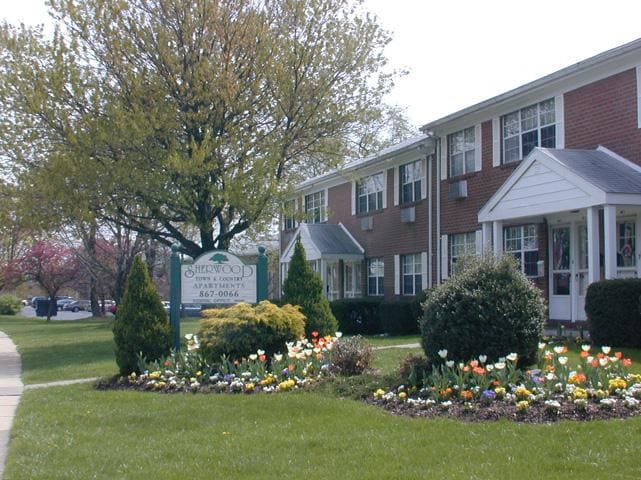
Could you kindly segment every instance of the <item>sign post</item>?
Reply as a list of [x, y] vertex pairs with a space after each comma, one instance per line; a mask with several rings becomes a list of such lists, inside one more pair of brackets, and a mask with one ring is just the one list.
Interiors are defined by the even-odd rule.
[[180, 350], [180, 320], [181, 298], [181, 289], [180, 285], [181, 281], [181, 263], [178, 251], [179, 246], [175, 244], [171, 246], [170, 281], [170, 323], [172, 331], [173, 346], [176, 351]]
[[258, 252], [259, 252], [257, 260], [257, 273], [256, 277], [257, 285], [257, 297], [256, 302], [267, 300], [268, 296], [268, 259], [265, 253], [266, 250], [264, 246], [258, 246]]

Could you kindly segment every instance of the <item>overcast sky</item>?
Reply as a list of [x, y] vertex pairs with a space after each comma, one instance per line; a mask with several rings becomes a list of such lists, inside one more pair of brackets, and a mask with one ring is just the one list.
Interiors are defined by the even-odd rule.
[[[588, 0], [486, 1], [365, 0], [367, 8], [378, 16], [381, 24], [393, 33], [393, 40], [387, 51], [391, 66], [408, 70], [408, 75], [398, 81], [389, 102], [407, 107], [410, 120], [418, 126], [506, 91], [611, 48], [641, 37], [641, 2], [634, 0]], [[12, 23], [43, 23], [48, 19], [43, 0], [0, 0], [0, 15]]]

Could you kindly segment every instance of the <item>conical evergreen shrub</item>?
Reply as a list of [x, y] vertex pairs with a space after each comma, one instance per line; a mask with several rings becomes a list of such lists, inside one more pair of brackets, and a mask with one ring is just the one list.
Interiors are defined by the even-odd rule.
[[323, 287], [321, 277], [313, 271], [307, 262], [303, 245], [298, 238], [289, 266], [288, 276], [283, 285], [283, 302], [295, 305], [299, 305], [306, 318], [305, 331], [308, 339], [313, 331], [323, 335], [333, 335], [338, 327], [338, 323], [331, 310], [329, 302], [323, 293]]
[[171, 348], [171, 330], [166, 313], [149, 275], [146, 265], [140, 258], [136, 257], [127, 280], [125, 292], [117, 312], [113, 330], [116, 347], [116, 361], [122, 375], [127, 375], [133, 372], [138, 372], [138, 356], [140, 352], [149, 361], [157, 360], [168, 355]]

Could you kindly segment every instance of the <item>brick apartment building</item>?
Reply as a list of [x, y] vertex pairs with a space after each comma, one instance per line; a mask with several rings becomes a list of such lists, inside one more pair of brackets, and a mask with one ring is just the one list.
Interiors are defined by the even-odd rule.
[[405, 297], [444, 280], [456, 270], [456, 262], [462, 255], [492, 250], [516, 255], [523, 270], [547, 296], [550, 320], [577, 321], [585, 320], [584, 304], [587, 285], [600, 279], [641, 276], [637, 233], [641, 228], [641, 38], [568, 67], [503, 94], [424, 125], [421, 135], [337, 170], [301, 183], [285, 209], [281, 223], [281, 277], [285, 277], [294, 239], [299, 235], [330, 299], [366, 296]]

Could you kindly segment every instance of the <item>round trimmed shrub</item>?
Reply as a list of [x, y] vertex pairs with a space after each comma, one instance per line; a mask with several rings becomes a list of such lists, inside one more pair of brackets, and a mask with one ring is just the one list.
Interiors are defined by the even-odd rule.
[[138, 361], [141, 354], [149, 362], [165, 357], [170, 354], [171, 344], [171, 328], [160, 298], [152, 282], [145, 264], [140, 258], [136, 256], [127, 280], [125, 292], [119, 307], [114, 323], [113, 331], [116, 348], [116, 361], [122, 375], [127, 375], [133, 372], [141, 373]]
[[21, 301], [18, 297], [8, 294], [0, 295], [0, 315], [15, 315], [20, 312], [22, 305]]
[[443, 360], [435, 353], [445, 348], [448, 352], [447, 360], [466, 361], [483, 354], [493, 361], [515, 351], [519, 356], [519, 365], [526, 365], [534, 362], [545, 319], [545, 304], [540, 291], [521, 272], [514, 258], [507, 254], [499, 258], [490, 255], [466, 259], [459, 272], [441, 285], [429, 290], [424, 307], [424, 315], [420, 323], [423, 347], [428, 357], [437, 362]]
[[268, 357], [276, 353], [285, 351], [286, 343], [301, 338], [304, 334], [305, 317], [298, 308], [288, 304], [279, 307], [268, 301], [263, 301], [254, 307], [246, 303], [240, 303], [228, 308], [203, 310], [202, 314], [205, 318], [201, 321], [198, 335], [200, 343], [200, 351], [207, 360], [212, 363], [218, 363], [223, 355], [235, 360], [253, 354], [259, 349], [264, 350]]

